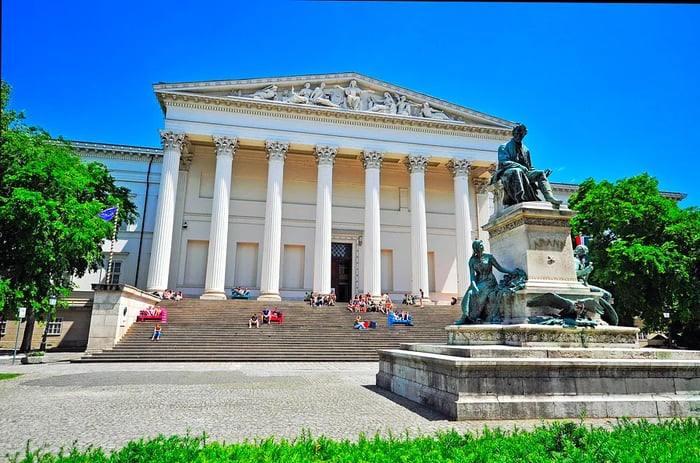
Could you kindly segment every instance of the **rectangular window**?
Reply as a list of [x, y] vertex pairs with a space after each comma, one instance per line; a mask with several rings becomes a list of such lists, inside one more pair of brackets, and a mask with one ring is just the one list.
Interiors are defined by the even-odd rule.
[[55, 318], [55, 319], [47, 324], [47, 335], [60, 335], [62, 330], [62, 318]]
[[120, 261], [113, 261], [112, 264], [112, 268], [111, 283], [114, 284], [119, 284], [120, 278], [121, 268], [122, 262]]

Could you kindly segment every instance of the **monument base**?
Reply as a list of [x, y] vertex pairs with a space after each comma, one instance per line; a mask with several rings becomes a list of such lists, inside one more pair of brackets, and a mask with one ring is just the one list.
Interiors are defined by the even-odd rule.
[[[447, 327], [448, 344], [403, 344], [399, 350], [380, 350], [377, 386], [442, 413], [454, 420], [519, 419], [557, 419], [583, 416], [597, 418], [628, 417], [671, 417], [700, 416], [700, 351], [691, 351], [639, 349], [637, 328], [612, 326], [601, 320], [598, 313], [577, 314], [582, 326], [567, 328], [560, 325], [526, 324], [534, 317], [557, 320], [563, 307], [538, 306], [528, 307], [527, 303], [544, 294], [553, 293], [573, 304], [582, 299], [599, 298], [600, 294], [577, 280], [569, 223], [575, 213], [564, 206], [556, 209], [546, 202], [526, 202], [500, 209], [483, 227], [489, 234], [490, 251], [503, 267], [524, 269], [528, 277], [525, 287], [511, 294], [503, 295], [500, 304], [502, 324], [453, 325]], [[547, 298], [536, 300], [558, 305], [559, 299]]]
[[[399, 350], [379, 350], [379, 371], [376, 377], [377, 386], [442, 413], [450, 420], [534, 419], [640, 417], [673, 417], [700, 416], [700, 352], [632, 348], [626, 340], [618, 347], [596, 348], [545, 346], [531, 347], [521, 341], [518, 347], [506, 345], [471, 345], [403, 344]], [[519, 331], [473, 329], [482, 327], [468, 327], [473, 334], [467, 337], [462, 329], [467, 327], [448, 327], [448, 331], [457, 328], [466, 338], [491, 337], [490, 342], [501, 334]], [[551, 327], [546, 327], [550, 336], [566, 336], [566, 332], [597, 331], [593, 329]], [[528, 339], [536, 339], [531, 333]]]

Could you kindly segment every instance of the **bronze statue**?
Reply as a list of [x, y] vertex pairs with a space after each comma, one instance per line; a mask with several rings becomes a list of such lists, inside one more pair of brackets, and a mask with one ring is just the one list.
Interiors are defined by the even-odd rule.
[[504, 192], [503, 205], [507, 206], [528, 201], [540, 201], [538, 190], [542, 192], [544, 198], [557, 208], [561, 205], [562, 201], [554, 197], [551, 186], [548, 180], [551, 170], [537, 170], [532, 166], [529, 149], [522, 142], [527, 132], [526, 125], [518, 124], [512, 129], [513, 138], [507, 143], [500, 145], [498, 151], [498, 167], [491, 179], [492, 184], [500, 180], [503, 185]]
[[[475, 239], [472, 244], [473, 254], [469, 261], [469, 267], [471, 282], [462, 300], [462, 317], [455, 322], [456, 325], [480, 323], [500, 323], [500, 301], [503, 295], [522, 289], [527, 278], [525, 272], [521, 269], [510, 270], [500, 265], [493, 255], [485, 253], [483, 241]], [[502, 282], [498, 283], [492, 269], [494, 268], [506, 274]]]
[[[527, 302], [527, 307], [549, 307], [560, 310], [555, 317], [541, 317], [535, 320], [530, 321], [540, 324], [554, 324], [558, 322], [568, 326], [595, 326], [597, 323], [591, 318], [591, 314], [599, 314], [602, 320], [611, 325], [617, 325], [617, 315], [610, 305], [601, 298], [584, 298], [573, 300], [562, 297], [554, 293], [546, 293], [541, 295], [534, 297]], [[608, 311], [612, 308], [612, 314]]]
[[589, 287], [592, 291], [601, 293], [601, 295], [599, 303], [604, 310], [601, 317], [605, 321], [611, 325], [617, 325], [619, 322], [619, 318], [615, 310], [612, 305], [614, 301], [611, 293], [605, 289], [589, 284], [588, 279], [594, 268], [593, 263], [588, 260], [588, 247], [584, 245], [578, 245], [574, 250], [574, 255], [577, 278], [580, 282]]

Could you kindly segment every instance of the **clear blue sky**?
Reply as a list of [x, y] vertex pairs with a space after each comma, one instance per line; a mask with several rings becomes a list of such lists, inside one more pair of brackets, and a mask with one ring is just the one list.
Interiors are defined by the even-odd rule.
[[526, 140], [537, 167], [553, 169], [551, 181], [577, 183], [589, 177], [613, 181], [646, 172], [660, 180], [660, 190], [689, 194], [680, 206], [700, 206], [700, 151], [697, 147], [700, 122], [700, 5], [625, 4], [521, 3], [250, 1], [90, 1], [6, 0], [2, 2], [2, 77], [14, 87], [12, 107], [26, 111], [29, 122], [70, 140], [157, 147], [164, 118], [152, 90], [152, 83], [267, 77], [354, 71], [507, 120], [524, 122], [530, 130]]

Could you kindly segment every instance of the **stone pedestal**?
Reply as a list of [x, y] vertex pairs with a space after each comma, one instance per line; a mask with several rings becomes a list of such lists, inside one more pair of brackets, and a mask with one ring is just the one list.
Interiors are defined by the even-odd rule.
[[160, 302], [161, 298], [128, 285], [93, 284], [94, 296], [88, 341], [86, 352], [91, 353], [114, 347], [128, 329], [135, 321], [141, 309], [156, 305]]
[[501, 346], [424, 345], [403, 345], [401, 350], [379, 350], [379, 371], [376, 378], [377, 386], [442, 413], [450, 420], [545, 419], [578, 418], [583, 415], [590, 418], [642, 417], [646, 418], [700, 416], [700, 352], [635, 349], [532, 348]]
[[570, 219], [576, 214], [565, 206], [555, 209], [549, 202], [526, 202], [507, 207], [498, 216], [494, 215], [482, 228], [489, 233], [490, 253], [495, 256], [499, 263], [508, 268], [522, 268], [527, 274], [528, 280], [524, 289], [506, 298], [502, 305], [503, 309], [502, 318], [505, 324], [527, 323], [528, 316], [549, 315], [553, 312], [537, 308], [532, 309], [526, 306], [527, 300], [550, 291], [568, 299], [577, 299], [589, 297], [599, 297], [601, 293], [595, 293], [577, 280], [571, 237]]
[[700, 352], [640, 349], [637, 339], [638, 328], [599, 325], [592, 327], [565, 328], [560, 326], [527, 324], [529, 316], [556, 315], [559, 309], [545, 307], [527, 308], [527, 300], [550, 291], [572, 300], [600, 296], [577, 281], [569, 223], [574, 213], [563, 205], [559, 210], [544, 202], [529, 202], [500, 209], [482, 228], [490, 233], [490, 251], [504, 267], [524, 269], [529, 277], [525, 288], [502, 300], [504, 324], [447, 326], [447, 344], [403, 344], [400, 350], [381, 350], [376, 385], [407, 399], [441, 412], [453, 420], [577, 418], [583, 414], [590, 418], [700, 416]]

